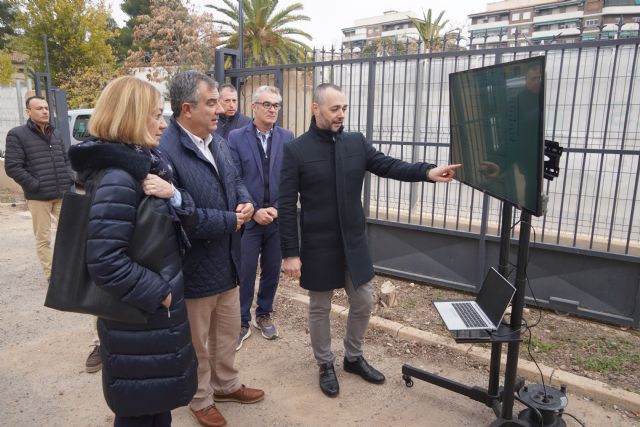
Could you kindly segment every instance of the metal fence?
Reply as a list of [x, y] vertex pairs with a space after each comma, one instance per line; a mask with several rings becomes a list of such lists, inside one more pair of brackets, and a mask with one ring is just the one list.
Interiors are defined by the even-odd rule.
[[[545, 139], [557, 141], [565, 150], [561, 162], [560, 176], [551, 182], [545, 181], [544, 190], [549, 196], [546, 215], [533, 219], [535, 245], [566, 253], [610, 257], [638, 269], [640, 250], [640, 215], [638, 203], [638, 189], [640, 182], [640, 142], [638, 138], [640, 107], [638, 99], [640, 67], [638, 61], [639, 38], [476, 50], [457, 49], [447, 52], [393, 55], [397, 50], [384, 49], [370, 57], [335, 50], [316, 52], [310, 62], [244, 69], [228, 69], [224, 75], [240, 85], [240, 102], [247, 113], [252, 91], [260, 84], [276, 84], [283, 92], [282, 125], [300, 135], [309, 126], [312, 90], [318, 84], [329, 81], [343, 88], [350, 105], [344, 125], [347, 130], [362, 132], [381, 151], [407, 161], [427, 161], [439, 164], [449, 163], [449, 106], [448, 77], [450, 73], [536, 55], [546, 55], [545, 112]], [[391, 226], [408, 226], [412, 229], [449, 232], [491, 239], [500, 230], [501, 202], [457, 182], [444, 185], [402, 183], [370, 176], [365, 184], [363, 201], [369, 222]], [[624, 292], [624, 298], [631, 298], [634, 305], [618, 312], [608, 303], [604, 309], [639, 323], [638, 275], [632, 272], [630, 288]], [[517, 237], [519, 228], [514, 219], [513, 238]], [[405, 271], [397, 270], [400, 275], [412, 276]], [[441, 283], [450, 283], [450, 279], [442, 278]], [[577, 305], [584, 304], [576, 297]]]

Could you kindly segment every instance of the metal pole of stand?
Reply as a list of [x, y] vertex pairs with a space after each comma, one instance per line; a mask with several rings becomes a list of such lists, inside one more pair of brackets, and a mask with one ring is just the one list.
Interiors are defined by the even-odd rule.
[[[512, 214], [513, 209], [511, 204], [504, 202], [502, 204], [502, 213], [500, 239], [500, 246], [498, 272], [507, 278], [507, 272], [509, 261], [510, 237]], [[488, 387], [488, 395], [494, 397], [498, 397], [499, 389], [499, 381], [501, 356], [503, 343], [497, 342], [493, 342], [491, 348], [490, 373]]]
[[[516, 291], [513, 301], [510, 325], [512, 329], [517, 329], [521, 327], [523, 314], [526, 286], [526, 269], [528, 260], [529, 252], [530, 228], [531, 214], [527, 212], [523, 211], [521, 215], [516, 279], [515, 283]], [[507, 357], [501, 418], [503, 420], [511, 420], [513, 415], [513, 410], [515, 387], [517, 372], [519, 349], [519, 341], [508, 343]]]

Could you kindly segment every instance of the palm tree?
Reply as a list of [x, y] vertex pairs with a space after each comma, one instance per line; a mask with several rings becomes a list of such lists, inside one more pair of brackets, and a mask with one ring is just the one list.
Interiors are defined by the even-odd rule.
[[[303, 11], [303, 5], [299, 3], [294, 3], [279, 11], [275, 10], [278, 4], [278, 0], [243, 0], [244, 26], [244, 37], [243, 41], [244, 61], [247, 66], [274, 64], [278, 62], [283, 63], [294, 60], [300, 61], [304, 59], [305, 51], [311, 50], [306, 44], [290, 37], [292, 35], [299, 35], [311, 41], [312, 37], [304, 31], [288, 25], [300, 21], [310, 21], [309, 16], [293, 13]], [[215, 20], [215, 22], [222, 25], [219, 35], [223, 40], [226, 47], [238, 49], [239, 43], [239, 12], [237, 2], [232, 0], [223, 0], [226, 8], [213, 5], [206, 5], [226, 16], [229, 20]]]
[[423, 41], [426, 48], [435, 49], [439, 48], [447, 41], [449, 32], [443, 36], [440, 34], [449, 22], [448, 20], [441, 21], [445, 12], [443, 11], [432, 21], [432, 10], [429, 8], [426, 14], [423, 9], [423, 20], [410, 17], [409, 18], [419, 32], [420, 37]]

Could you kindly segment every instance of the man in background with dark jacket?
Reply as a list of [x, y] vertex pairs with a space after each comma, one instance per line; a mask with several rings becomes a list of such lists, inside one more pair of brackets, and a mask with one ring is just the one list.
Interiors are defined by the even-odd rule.
[[238, 94], [236, 89], [233, 85], [225, 83], [219, 87], [220, 105], [224, 111], [219, 115], [217, 129], [216, 127], [215, 133], [228, 140], [229, 133], [233, 130], [241, 128], [251, 123], [252, 122], [251, 118], [239, 112], [238, 111]]
[[191, 411], [201, 425], [211, 427], [227, 425], [225, 420], [213, 402], [256, 403], [264, 398], [264, 391], [241, 385], [238, 371], [234, 364], [237, 338], [240, 332], [240, 309], [238, 285], [240, 228], [252, 218], [254, 207], [250, 195], [237, 173], [225, 140], [213, 132], [217, 126], [219, 115], [222, 111], [216, 81], [201, 73], [184, 71], [173, 78], [170, 90], [171, 105], [174, 115], [161, 138], [161, 148], [170, 160], [176, 186], [184, 189], [192, 196], [196, 207], [194, 215], [184, 220], [184, 226], [192, 246], [183, 257], [183, 271], [185, 279], [185, 296], [193, 343], [198, 361], [198, 389], [190, 405]]
[[245, 225], [241, 243], [240, 295], [241, 311], [241, 330], [238, 340], [237, 351], [241, 348], [243, 341], [250, 336], [251, 308], [254, 298], [257, 264], [260, 257], [260, 279], [254, 327], [260, 330], [263, 337], [270, 340], [278, 337], [278, 331], [271, 317], [274, 300], [279, 281], [282, 259], [280, 252], [280, 240], [278, 228], [278, 195], [283, 145], [293, 139], [293, 133], [276, 124], [282, 103], [282, 96], [275, 86], [259, 86], [252, 96], [253, 123], [230, 133], [228, 142], [237, 169], [257, 206], [252, 221]]
[[26, 101], [26, 111], [29, 118], [25, 125], [16, 127], [9, 131], [6, 139], [5, 168], [7, 175], [16, 181], [23, 189], [28, 208], [31, 214], [38, 256], [48, 282], [51, 275], [52, 261], [51, 233], [52, 217], [58, 220], [62, 203], [63, 193], [70, 190], [74, 179], [60, 132], [49, 124], [49, 108], [46, 100], [38, 96], [31, 96]]
[[[306, 133], [284, 146], [279, 197], [279, 217], [284, 273], [300, 280], [300, 286], [309, 291], [309, 329], [312, 349], [319, 367], [319, 384], [322, 392], [331, 397], [338, 396], [339, 387], [334, 368], [335, 356], [331, 350], [330, 312], [333, 289], [345, 288], [349, 301], [349, 312], [344, 340], [344, 352], [343, 369], [375, 384], [382, 384], [386, 377], [363, 358], [362, 346], [373, 305], [373, 286], [374, 270], [367, 243], [364, 212], [361, 199], [363, 180], [367, 171], [379, 176], [407, 182], [449, 182], [460, 165], [440, 166], [421, 162], [412, 164], [387, 156], [373, 147], [361, 133], [343, 132], [343, 123], [347, 106], [346, 98], [340, 87], [330, 84], [321, 84], [314, 90], [312, 109], [313, 115], [310, 128]], [[298, 235], [297, 207], [298, 193], [300, 202], [300, 239]]]
[[[74, 182], [74, 177], [60, 133], [49, 122], [49, 109], [45, 98], [33, 96], [26, 99], [26, 110], [29, 118], [26, 125], [11, 129], [7, 136], [5, 158], [5, 168], [7, 175], [14, 179], [23, 189], [32, 218], [34, 232], [36, 240], [37, 253], [48, 281], [51, 275], [52, 264], [51, 231], [52, 217], [58, 221], [62, 204], [63, 193], [69, 190]], [[93, 348], [86, 360], [85, 369], [89, 374], [101, 370], [100, 344], [96, 328], [96, 318], [91, 317], [90, 323], [93, 340]]]

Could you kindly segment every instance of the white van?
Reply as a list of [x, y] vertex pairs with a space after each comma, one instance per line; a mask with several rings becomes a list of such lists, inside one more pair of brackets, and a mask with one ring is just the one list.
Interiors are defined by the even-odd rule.
[[[71, 145], [74, 145], [83, 141], [89, 138], [88, 123], [92, 113], [93, 113], [93, 109], [74, 109], [68, 111], [69, 124]], [[165, 110], [163, 114], [166, 122], [168, 123], [172, 115], [172, 110]]]
[[93, 109], [75, 109], [68, 111], [69, 124], [71, 145], [74, 145], [85, 140], [90, 136], [88, 130], [88, 123], [92, 113], [93, 113]]

